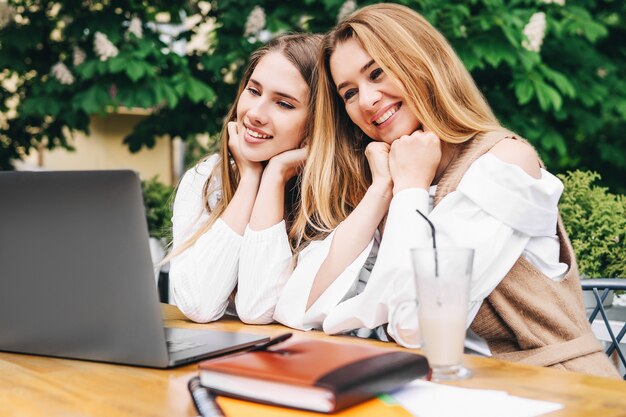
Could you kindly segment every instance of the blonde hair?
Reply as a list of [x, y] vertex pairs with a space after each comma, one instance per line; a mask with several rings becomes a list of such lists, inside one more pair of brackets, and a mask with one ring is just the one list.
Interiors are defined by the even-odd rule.
[[337, 45], [354, 38], [389, 77], [396, 80], [405, 91], [405, 102], [418, 119], [442, 140], [449, 143], [461, 143], [469, 140], [479, 133], [503, 129], [469, 73], [445, 38], [423, 17], [407, 7], [394, 4], [376, 4], [358, 10], [341, 22], [324, 37], [318, 63], [318, 86], [315, 111], [316, 115], [310, 147], [310, 155], [302, 175], [301, 207], [292, 229], [293, 237], [303, 243], [327, 234], [349, 215], [363, 197], [371, 181], [371, 175], [363, 150], [366, 144], [361, 131], [350, 119], [345, 110], [344, 104], [336, 89], [330, 70], [330, 59]]
[[[322, 39], [322, 35], [312, 34], [286, 34], [275, 38], [252, 53], [247, 67], [238, 88], [237, 96], [228, 113], [219, 136], [220, 148], [218, 161], [204, 184], [202, 196], [203, 207], [209, 214], [207, 221], [200, 226], [196, 232], [180, 245], [174, 248], [160, 264], [166, 263], [195, 244], [198, 239], [210, 229], [215, 222], [223, 213], [232, 199], [240, 180], [238, 170], [228, 146], [228, 122], [236, 120], [238, 101], [256, 67], [263, 57], [272, 52], [279, 52], [296, 67], [309, 87], [309, 106], [313, 107], [315, 96], [317, 79], [316, 72], [316, 59]], [[312, 131], [313, 115], [311, 111], [305, 123], [303, 142], [307, 144]], [[295, 209], [292, 195], [286, 195], [285, 200], [288, 204], [287, 217], [294, 215]], [[217, 189], [221, 189], [221, 196], [213, 209], [209, 203], [209, 198]], [[208, 159], [211, 155], [206, 155], [199, 163]], [[217, 177], [221, 181], [214, 181]]]

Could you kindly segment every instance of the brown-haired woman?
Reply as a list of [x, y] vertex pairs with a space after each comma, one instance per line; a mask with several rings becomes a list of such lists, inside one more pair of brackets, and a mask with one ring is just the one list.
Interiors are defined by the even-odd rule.
[[171, 260], [170, 277], [175, 302], [186, 316], [199, 323], [220, 319], [233, 297], [238, 315], [244, 322], [265, 323], [272, 321], [272, 314], [285, 278], [280, 272], [292, 257], [287, 222], [295, 212], [296, 173], [306, 157], [305, 145], [311, 133], [312, 110], [316, 80], [316, 59], [321, 41], [321, 35], [290, 34], [277, 37], [253, 53], [239, 87], [237, 97], [229, 112], [220, 136], [221, 146], [219, 154], [207, 156], [185, 174], [178, 187], [173, 212], [173, 250], [167, 259]]

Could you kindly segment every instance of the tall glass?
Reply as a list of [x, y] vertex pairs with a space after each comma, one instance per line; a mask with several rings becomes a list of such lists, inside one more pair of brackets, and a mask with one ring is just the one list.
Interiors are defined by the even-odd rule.
[[431, 367], [433, 380], [449, 380], [464, 379], [471, 376], [471, 372], [462, 365], [469, 299], [469, 289], [473, 264], [474, 250], [467, 248], [418, 248], [410, 250], [414, 269], [418, 306], [418, 317], [423, 349]]

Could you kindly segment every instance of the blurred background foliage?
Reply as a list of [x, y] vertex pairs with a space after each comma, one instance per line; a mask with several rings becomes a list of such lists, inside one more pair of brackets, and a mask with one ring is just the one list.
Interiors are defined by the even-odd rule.
[[[64, 1], [0, 0], [0, 169], [12, 169], [12, 163], [42, 144], [48, 148], [69, 147], [68, 136], [77, 131], [88, 132], [89, 115], [115, 111], [117, 106], [148, 108], [152, 112], [124, 140], [131, 152], [154, 145], [157, 136], [179, 137], [188, 142], [196, 156], [215, 147], [211, 140], [198, 145], [197, 134], [209, 134], [213, 139], [234, 96], [237, 82], [250, 52], [276, 34], [288, 31], [325, 32], [342, 16], [373, 1], [315, 0], [269, 1], [237, 0], [194, 1], [126, 0], [68, 0]], [[399, 0], [423, 14], [450, 40], [504, 124], [529, 139], [537, 148], [553, 173], [576, 168], [600, 172], [603, 184], [618, 192], [626, 192], [623, 179], [626, 166], [626, 2], [619, 0]]]
[[141, 185], [145, 210], [150, 236], [168, 243], [172, 241], [171, 229], [172, 231], [172, 219], [173, 188], [160, 182], [156, 176], [147, 180], [141, 181]]

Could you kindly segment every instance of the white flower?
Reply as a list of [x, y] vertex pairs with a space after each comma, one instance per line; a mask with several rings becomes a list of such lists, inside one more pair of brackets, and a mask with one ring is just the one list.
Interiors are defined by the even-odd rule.
[[265, 27], [266, 23], [266, 16], [265, 12], [263, 8], [259, 6], [255, 6], [253, 10], [250, 13], [248, 17], [245, 25], [244, 36], [256, 35]]
[[201, 14], [205, 16], [211, 11], [211, 3], [207, 1], [199, 1], [197, 5], [199, 9]]
[[73, 64], [75, 67], [82, 64], [85, 60], [86, 58], [86, 54], [82, 49], [78, 47], [74, 47], [73, 50]]
[[313, 16], [309, 15], [301, 15], [298, 21], [297, 26], [302, 29], [307, 30], [308, 30], [309, 26], [309, 22], [313, 19]]
[[61, 3], [53, 3], [52, 5], [48, 4], [49, 9], [48, 10], [48, 15], [51, 19], [55, 19], [58, 15], [62, 7]]
[[105, 61], [113, 57], [117, 56], [119, 52], [117, 47], [110, 41], [106, 35], [100, 32], [96, 32], [94, 40], [94, 51], [101, 61]]
[[338, 13], [337, 18], [337, 22], [340, 22], [356, 10], [357, 6], [356, 2], [353, 0], [346, 0], [341, 7]]
[[160, 12], [155, 15], [154, 21], [158, 23], [168, 23], [171, 21], [171, 17], [169, 12]]
[[0, 2], [0, 29], [2, 29], [7, 26], [10, 22], [14, 20], [15, 16], [15, 11], [8, 3], [4, 2]]
[[546, 15], [542, 12], [538, 12], [533, 14], [524, 29], [523, 32], [527, 39], [522, 41], [522, 47], [532, 52], [539, 52], [541, 48], [545, 34], [546, 26]]
[[540, 3], [547, 4], [556, 4], [564, 7], [566, 0], [539, 0]]
[[213, 33], [215, 26], [215, 19], [209, 19], [196, 27], [193, 31], [194, 33], [185, 47], [187, 54], [191, 55], [195, 53], [207, 53], [210, 51], [213, 44], [212, 39], [214, 38]]
[[243, 66], [243, 61], [239, 59], [237, 61], [231, 62], [228, 68], [222, 68], [221, 72], [223, 75], [223, 81], [227, 84], [235, 84], [236, 82], [235, 75], [238, 69], [242, 64]]
[[61, 84], [66, 85], [70, 85], [74, 83], [75, 79], [70, 71], [64, 63], [60, 62], [54, 65], [51, 69], [52, 74]]
[[203, 18], [200, 14], [196, 14], [185, 18], [183, 24], [184, 29], [189, 30], [191, 30], [200, 23], [203, 19]]
[[135, 35], [138, 38], [142, 38], [143, 36], [142, 21], [137, 17], [133, 17], [130, 22], [129, 26], [126, 32], [127, 36], [131, 34]]

